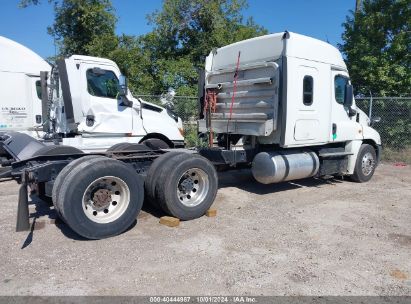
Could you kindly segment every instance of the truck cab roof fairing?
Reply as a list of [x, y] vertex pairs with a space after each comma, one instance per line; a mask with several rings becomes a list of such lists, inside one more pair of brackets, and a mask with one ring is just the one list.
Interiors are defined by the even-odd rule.
[[280, 58], [282, 55], [326, 63], [330, 64], [343, 70], [347, 70], [345, 63], [338, 49], [330, 44], [317, 39], [291, 32], [288, 32], [289, 36], [287, 40], [287, 49], [283, 53], [283, 40], [284, 32], [272, 34], [258, 37], [242, 41], [217, 49], [208, 56], [212, 58], [212, 63], [205, 64], [208, 71], [214, 71], [224, 69], [235, 66], [238, 52], [241, 49], [241, 65], [246, 65], [257, 60], [260, 61], [274, 61]]

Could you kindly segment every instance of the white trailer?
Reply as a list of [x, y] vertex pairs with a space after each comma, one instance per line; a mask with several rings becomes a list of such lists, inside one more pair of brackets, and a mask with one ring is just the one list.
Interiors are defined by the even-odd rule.
[[[48, 143], [71, 146], [86, 152], [104, 151], [116, 144], [125, 143], [133, 144], [146, 143], [160, 147], [183, 147], [182, 122], [170, 109], [166, 109], [133, 97], [130, 91], [124, 92], [123, 96], [119, 96], [119, 81], [122, 77], [120, 70], [115, 62], [107, 59], [87, 56], [74, 55], [56, 62], [56, 66], [52, 67], [43, 59], [27, 48], [0, 35], [0, 78], [1, 82], [0, 99], [1, 108], [0, 119], [0, 132], [18, 131], [29, 135]], [[128, 104], [122, 103], [122, 99], [128, 99]], [[44, 77], [42, 82], [41, 73]]]
[[356, 107], [347, 69], [338, 50], [330, 45], [315, 39], [292, 33], [285, 32], [243, 41], [212, 51], [206, 60], [205, 71], [199, 78], [199, 94], [200, 112], [199, 129], [208, 134], [209, 147], [195, 150], [121, 150], [85, 156], [78, 153], [24, 157], [39, 149], [37, 140], [19, 137], [15, 134], [4, 134], [0, 139], [0, 145], [14, 157], [9, 175], [22, 184], [20, 189], [17, 230], [29, 229], [27, 185], [43, 185], [45, 195], [51, 197], [56, 211], [75, 232], [87, 238], [102, 238], [118, 234], [126, 230], [136, 218], [144, 200], [172, 216], [185, 220], [196, 218], [203, 215], [213, 202], [217, 191], [217, 177], [215, 166], [231, 169], [249, 168], [257, 181], [266, 184], [310, 177], [321, 177], [327, 175], [347, 176], [358, 182], [365, 182], [371, 179], [381, 155], [381, 143], [379, 134], [370, 126], [371, 120]]
[[41, 98], [41, 92], [40, 71], [51, 71], [51, 67], [46, 61], [29, 49], [16, 42], [1, 36], [0, 37], [0, 104], [1, 108], [0, 117], [0, 131], [15, 131], [24, 132], [35, 137], [40, 138], [35, 130], [41, 126], [41, 115], [42, 111]]

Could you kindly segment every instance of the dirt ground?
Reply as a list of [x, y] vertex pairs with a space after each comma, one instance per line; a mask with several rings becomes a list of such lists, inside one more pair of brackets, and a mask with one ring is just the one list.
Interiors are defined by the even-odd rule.
[[55, 213], [44, 204], [37, 207], [30, 205], [31, 219], [36, 221], [31, 232], [14, 233], [15, 226], [18, 186], [13, 182], [0, 183], [0, 257], [0, 295], [411, 295], [411, 166], [399, 167], [390, 164], [381, 164], [371, 182], [359, 184], [340, 179], [328, 180], [308, 179], [290, 183], [262, 185], [254, 181], [249, 171], [220, 173], [220, 188], [214, 206], [218, 211], [216, 218], [205, 217], [181, 223], [178, 228], [170, 228], [159, 224], [159, 215], [152, 212], [141, 211], [136, 225], [122, 235], [105, 240], [91, 241], [81, 239], [66, 226], [55, 219]]

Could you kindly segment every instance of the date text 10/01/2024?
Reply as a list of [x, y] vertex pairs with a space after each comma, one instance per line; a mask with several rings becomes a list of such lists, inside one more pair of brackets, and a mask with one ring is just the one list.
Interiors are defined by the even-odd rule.
[[169, 296], [171, 297], [163, 296], [159, 297], [150, 297], [150, 303], [190, 303], [188, 302], [195, 303], [256, 303], [256, 298], [252, 297], [244, 296], [233, 296], [229, 297], [225, 296], [199, 296], [195, 297], [183, 296]]

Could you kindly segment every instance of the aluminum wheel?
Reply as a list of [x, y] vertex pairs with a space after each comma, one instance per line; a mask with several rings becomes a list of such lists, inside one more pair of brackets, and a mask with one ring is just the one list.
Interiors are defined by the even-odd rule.
[[210, 184], [207, 174], [202, 169], [198, 168], [193, 168], [186, 171], [180, 178], [178, 184], [177, 191], [177, 195], [179, 199], [182, 204], [188, 207], [193, 207], [201, 204], [204, 200], [209, 190]]
[[372, 173], [375, 165], [375, 160], [373, 156], [370, 152], [366, 152], [368, 153], [365, 153], [362, 159], [362, 173], [366, 176], [367, 176]]
[[121, 217], [127, 209], [130, 201], [130, 190], [126, 183], [120, 178], [112, 176], [105, 176], [95, 180], [89, 185], [84, 193], [82, 202], [83, 204], [83, 210], [86, 216], [91, 220], [97, 223], [106, 224], [114, 221]]

